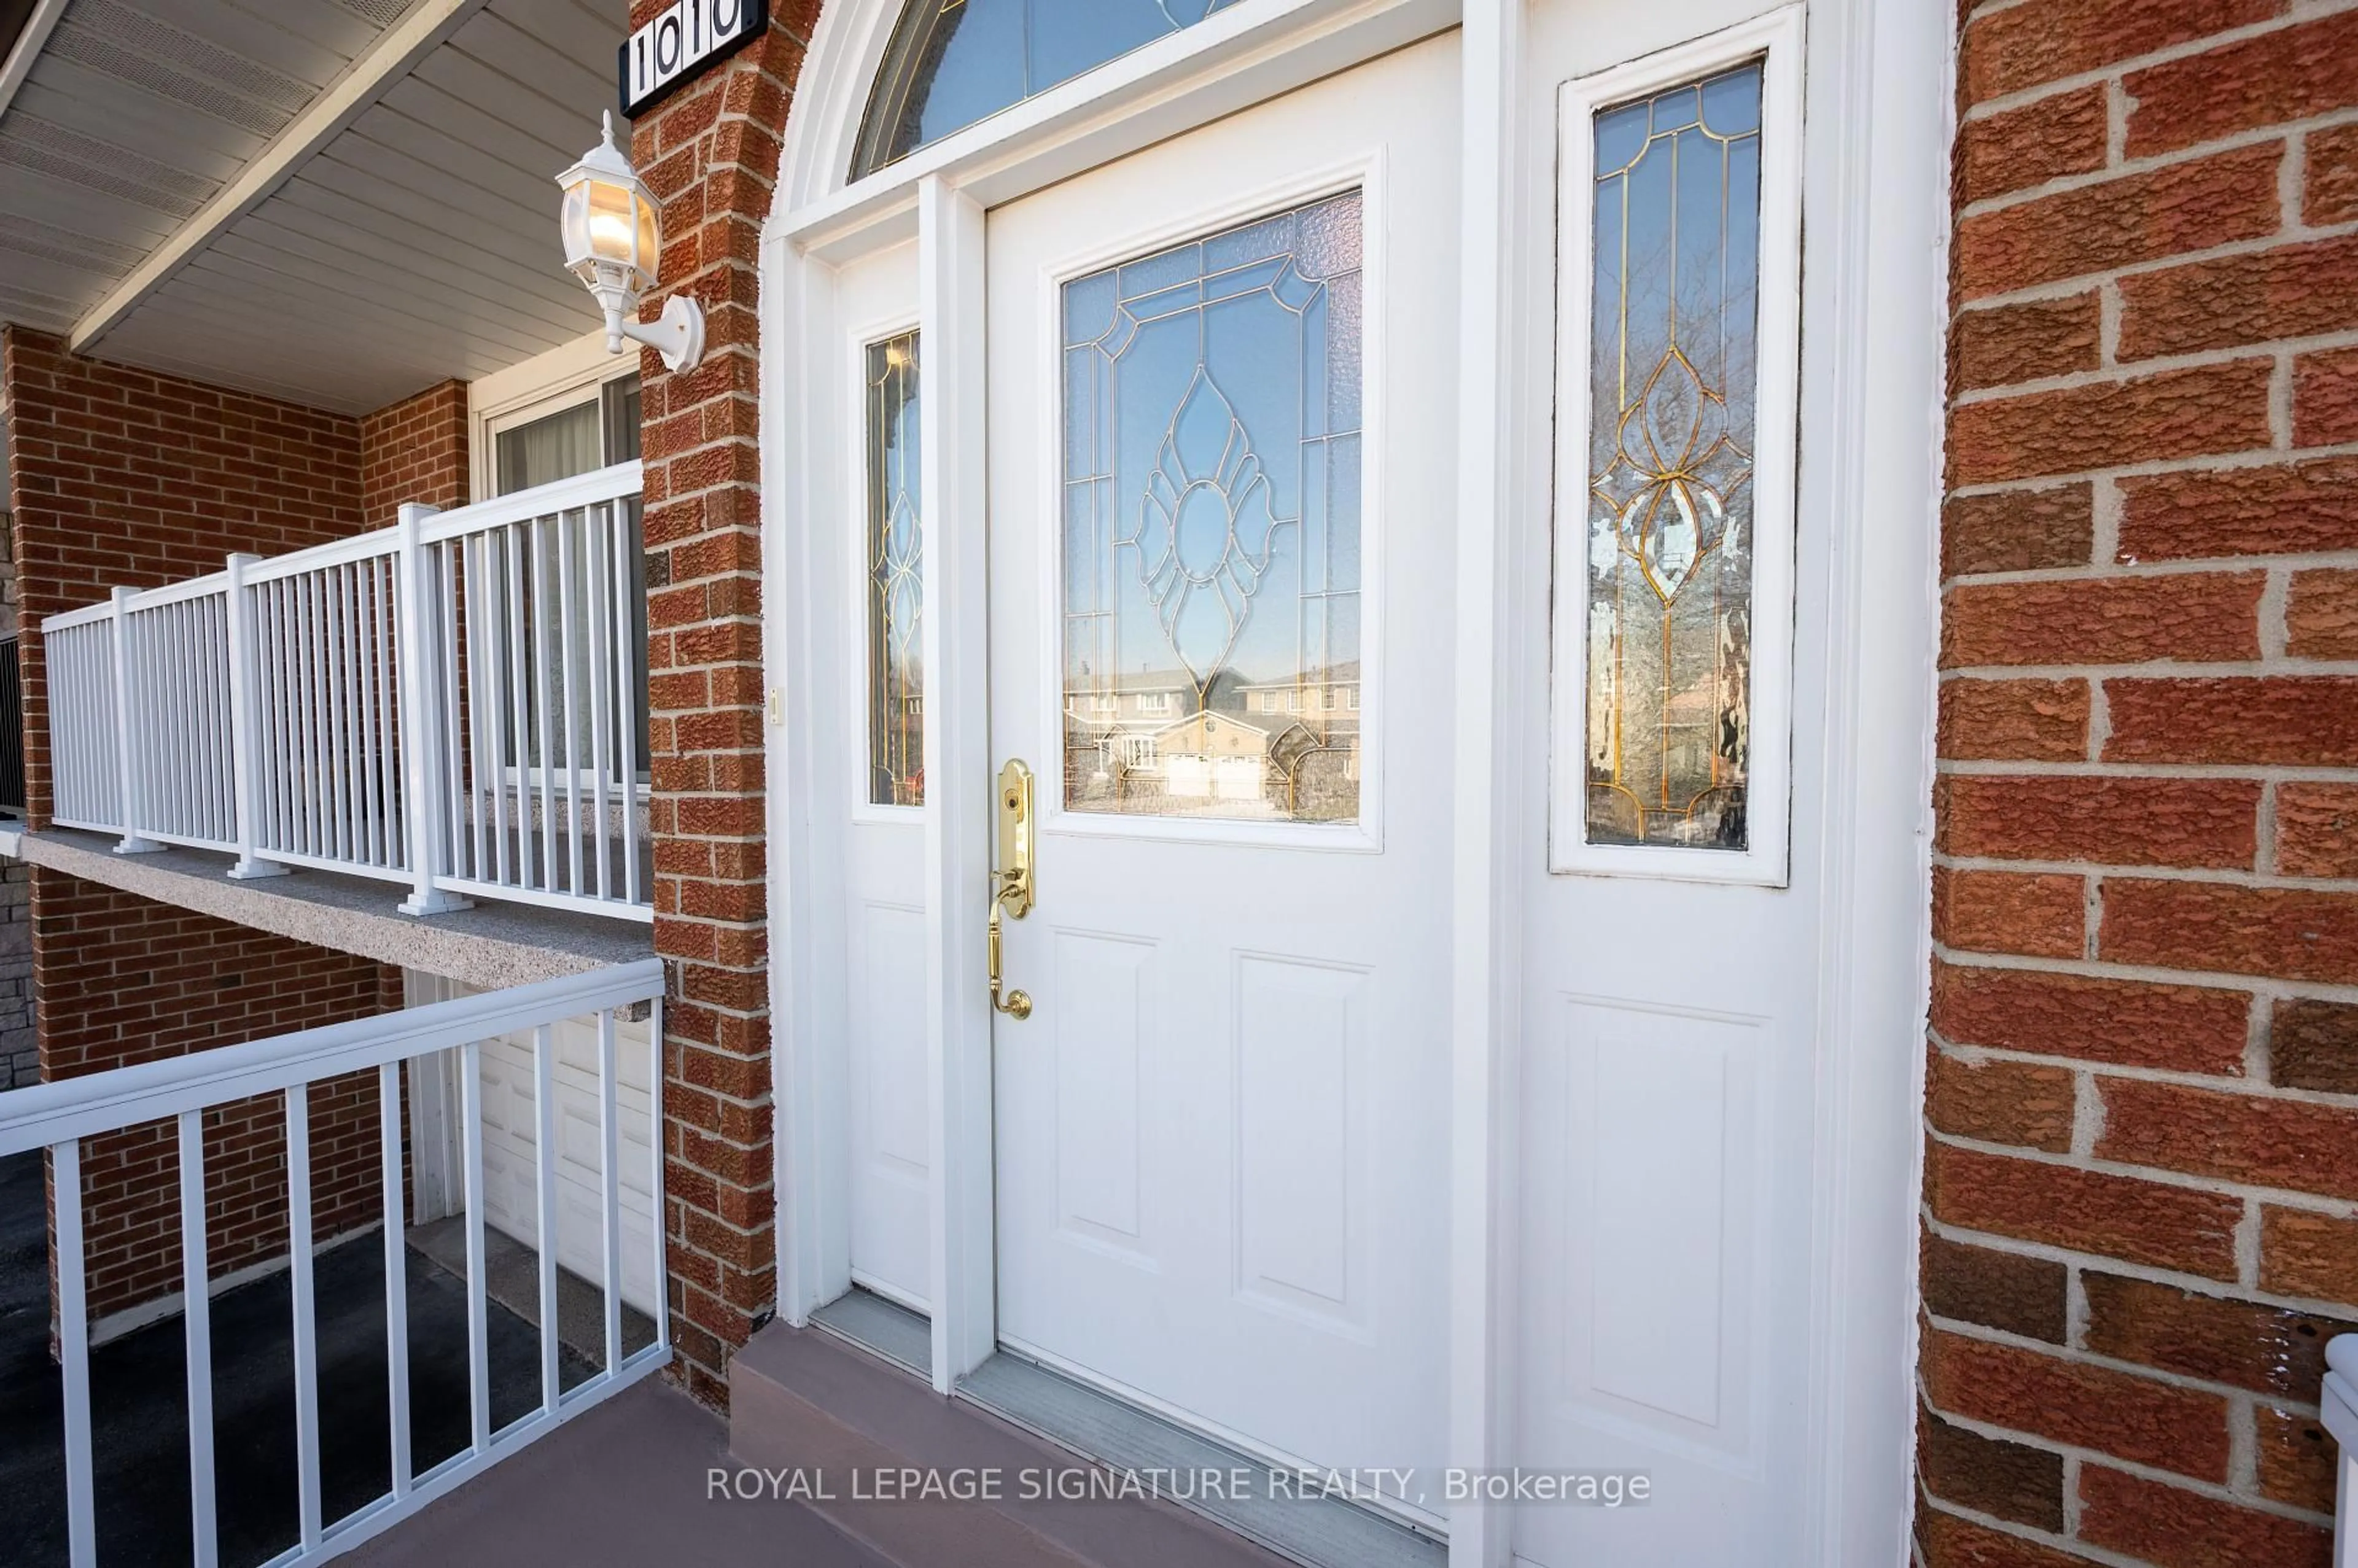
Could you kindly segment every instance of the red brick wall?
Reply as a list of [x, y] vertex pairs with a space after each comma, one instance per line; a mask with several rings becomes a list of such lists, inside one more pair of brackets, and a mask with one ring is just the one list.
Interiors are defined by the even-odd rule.
[[359, 422], [362, 508], [365, 526], [371, 530], [394, 525], [400, 504], [416, 502], [444, 510], [468, 503], [471, 489], [469, 460], [470, 410], [469, 389], [465, 383], [451, 379], [363, 416]]
[[61, 341], [12, 326], [0, 328], [0, 415], [11, 427], [11, 501], [20, 593], [28, 811], [35, 825], [46, 825], [49, 803], [47, 692], [38, 626], [44, 616], [101, 601], [114, 586], [149, 588], [220, 570], [232, 551], [275, 555], [351, 535], [362, 526], [359, 422], [341, 416], [165, 375], [66, 355]]
[[[362, 527], [362, 422], [278, 401], [64, 354], [59, 341], [12, 327], [0, 330], [0, 407], [12, 427], [11, 514], [23, 613], [28, 802], [35, 823], [47, 822], [49, 719], [39, 617], [102, 600], [112, 586], [148, 587], [216, 571], [232, 550], [274, 555], [349, 535]], [[31, 903], [42, 1076], [53, 1078], [356, 1017], [399, 1006], [398, 976], [379, 965], [38, 871]], [[176, 1145], [169, 1127], [140, 1129], [85, 1145], [84, 1180], [92, 1313], [103, 1318], [178, 1289]], [[284, 1127], [276, 1104], [252, 1104], [208, 1113], [211, 1270], [222, 1274], [284, 1253]], [[313, 1094], [316, 1233], [322, 1238], [373, 1222], [377, 1211], [375, 1087], [372, 1084], [323, 1086]], [[379, 440], [380, 450], [448, 449], [423, 438]], [[383, 484], [421, 481], [388, 467]]]
[[[375, 963], [147, 901], [36, 866], [32, 884], [34, 956], [44, 1003], [37, 1018], [44, 1079], [52, 1081], [399, 1009], [400, 973]], [[167, 1120], [84, 1141], [82, 1173], [88, 1294], [92, 1317], [100, 1320], [180, 1289], [177, 1126]], [[287, 1186], [283, 1099], [274, 1094], [219, 1108], [205, 1113], [209, 1274], [214, 1278], [283, 1256], [287, 1249]], [[371, 1071], [314, 1085], [309, 1100], [315, 1238], [323, 1241], [371, 1226], [382, 1216], [377, 1075]]]
[[[636, 122], [633, 157], [664, 204], [663, 288], [650, 294], [642, 314], [651, 320], [668, 292], [688, 291], [707, 313], [707, 356], [694, 372], [671, 376], [652, 351], [642, 354], [650, 626], [652, 820], [656, 836], [655, 946], [672, 967], [665, 1058], [666, 1174], [676, 1374], [700, 1399], [725, 1401], [727, 1357], [775, 1300], [763, 759], [756, 327], [758, 230], [768, 211], [788, 105], [817, 0], [775, 4], [768, 36]], [[663, 0], [633, 0], [633, 25], [660, 11]]]
[[2315, 1417], [2324, 1339], [2358, 1325], [2358, 9], [2284, 0], [1966, 0], [1962, 42], [1942, 664], [1925, 1235], [1919, 1552], [1931, 1567], [2121, 1563], [2317, 1568], [2327, 1561], [2333, 1451]]

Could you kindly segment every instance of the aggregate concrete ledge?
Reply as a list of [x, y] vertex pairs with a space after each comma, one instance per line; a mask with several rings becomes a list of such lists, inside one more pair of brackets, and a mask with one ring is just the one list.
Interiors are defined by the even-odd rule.
[[243, 881], [229, 879], [230, 856], [178, 848], [135, 855], [114, 853], [114, 837], [71, 829], [26, 829], [0, 828], [0, 854], [148, 899], [314, 945], [447, 977], [488, 990], [567, 976], [653, 957], [651, 925], [641, 922], [525, 905], [481, 903], [470, 909], [421, 918], [402, 914], [396, 907], [406, 889], [394, 882], [299, 869], [281, 877]]

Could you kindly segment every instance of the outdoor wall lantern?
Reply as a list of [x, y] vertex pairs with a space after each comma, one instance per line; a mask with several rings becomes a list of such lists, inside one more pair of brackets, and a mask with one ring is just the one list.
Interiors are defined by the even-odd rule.
[[557, 178], [563, 192], [561, 225], [568, 268], [589, 288], [604, 315], [609, 352], [621, 352], [625, 338], [655, 349], [670, 371], [690, 370], [701, 360], [706, 324], [696, 301], [677, 293], [667, 299], [658, 321], [648, 325], [636, 319], [641, 297], [656, 280], [662, 241], [659, 211], [652, 195], [613, 138], [611, 111], [605, 116], [601, 143]]

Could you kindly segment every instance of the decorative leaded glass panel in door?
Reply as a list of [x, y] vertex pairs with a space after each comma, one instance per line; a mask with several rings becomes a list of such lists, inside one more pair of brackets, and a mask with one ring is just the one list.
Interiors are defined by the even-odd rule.
[[918, 335], [913, 332], [871, 345], [867, 351], [865, 415], [867, 518], [865, 578], [868, 659], [870, 802], [880, 805], [923, 806], [925, 783], [923, 760], [922, 543], [919, 472]]
[[1758, 338], [1762, 67], [1757, 62], [1604, 111], [1595, 117], [1595, 195], [1587, 515], [1586, 841], [1745, 850], [1752, 714], [1753, 474]]
[[1080, 811], [1340, 823], [1357, 819], [1361, 765], [1361, 196], [1351, 191], [1108, 268], [1064, 285], [1063, 772], [1066, 806]]

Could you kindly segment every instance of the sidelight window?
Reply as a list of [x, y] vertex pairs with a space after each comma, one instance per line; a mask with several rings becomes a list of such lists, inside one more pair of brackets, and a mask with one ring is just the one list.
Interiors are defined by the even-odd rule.
[[1565, 91], [1564, 291], [1558, 538], [1555, 869], [1637, 870], [1736, 881], [1781, 881], [1786, 777], [1785, 681], [1791, 624], [1792, 445], [1796, 219], [1787, 166], [1792, 143], [1773, 116], [1785, 62], [1772, 53], [1670, 80], [1574, 82]]

